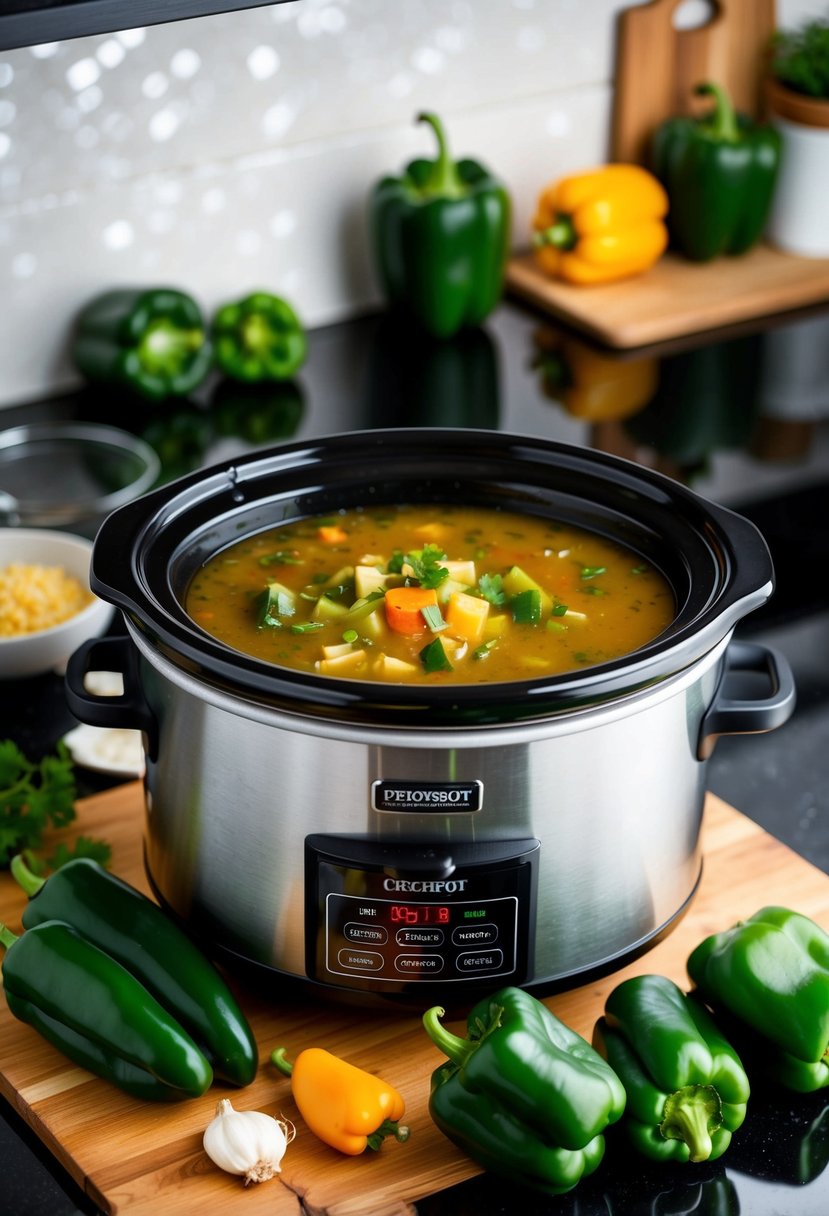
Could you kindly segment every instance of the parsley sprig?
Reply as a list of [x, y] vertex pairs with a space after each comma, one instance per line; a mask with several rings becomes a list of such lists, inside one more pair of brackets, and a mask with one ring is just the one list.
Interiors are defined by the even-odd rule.
[[447, 568], [439, 563], [446, 561], [446, 555], [440, 547], [432, 543], [427, 543], [422, 549], [409, 551], [405, 556], [405, 563], [412, 568], [412, 577], [423, 587], [429, 589], [437, 588], [448, 576], [449, 572]]
[[[37, 763], [28, 760], [14, 740], [0, 740], [0, 868], [5, 868], [15, 853], [41, 848], [47, 828], [65, 828], [75, 820], [76, 787], [73, 762], [66, 746], [59, 741], [55, 753], [44, 757]], [[71, 848], [64, 842], [58, 844], [45, 863], [54, 870], [77, 855], [91, 857], [105, 864], [109, 861], [111, 850], [106, 843], [79, 836]]]

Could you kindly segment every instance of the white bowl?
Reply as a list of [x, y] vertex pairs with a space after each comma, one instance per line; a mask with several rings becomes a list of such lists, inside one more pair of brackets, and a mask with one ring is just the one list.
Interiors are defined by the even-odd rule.
[[[54, 670], [61, 674], [70, 656], [86, 639], [104, 634], [112, 619], [115, 607], [96, 597], [87, 607], [60, 624], [35, 632], [12, 637], [0, 637], [0, 679], [14, 679], [38, 675]], [[62, 532], [32, 528], [0, 528], [0, 571], [13, 563], [59, 566], [88, 588], [92, 542], [85, 538]]]

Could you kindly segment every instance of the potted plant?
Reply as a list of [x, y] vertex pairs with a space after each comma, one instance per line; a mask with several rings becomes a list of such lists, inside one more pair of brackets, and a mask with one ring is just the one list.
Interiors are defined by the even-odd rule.
[[772, 207], [767, 236], [772, 243], [789, 252], [810, 257], [829, 256], [829, 105], [829, 21], [829, 17], [808, 21], [796, 29], [777, 32], [772, 39], [766, 88], [769, 115], [782, 137], [781, 167]]

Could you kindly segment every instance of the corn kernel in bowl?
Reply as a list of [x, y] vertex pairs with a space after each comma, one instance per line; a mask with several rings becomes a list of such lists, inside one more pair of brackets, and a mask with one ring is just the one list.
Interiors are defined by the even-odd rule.
[[0, 569], [0, 638], [17, 637], [53, 627], [64, 622], [92, 603], [94, 598], [78, 579], [59, 566], [14, 562]]

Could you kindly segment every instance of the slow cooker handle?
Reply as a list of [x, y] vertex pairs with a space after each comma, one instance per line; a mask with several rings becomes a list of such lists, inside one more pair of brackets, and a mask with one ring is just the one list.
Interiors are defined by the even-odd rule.
[[[80, 721], [90, 725], [108, 728], [137, 729], [145, 735], [144, 751], [148, 759], [155, 760], [157, 753], [158, 728], [155, 717], [140, 691], [135, 659], [135, 649], [126, 635], [89, 639], [75, 651], [67, 663], [65, 679], [65, 695], [70, 710]], [[122, 674], [124, 690], [121, 695], [97, 695], [88, 691], [85, 685], [85, 677], [91, 671], [110, 671]]]
[[[790, 717], [795, 707], [796, 693], [793, 674], [786, 658], [775, 648], [752, 643], [731, 641], [726, 651], [725, 664], [713, 701], [702, 719], [697, 750], [698, 760], [708, 760], [719, 737], [725, 734], [758, 733], [774, 729], [784, 724]], [[727, 679], [742, 674], [758, 674], [768, 677], [772, 692], [766, 697], [753, 700], [726, 695]]]

